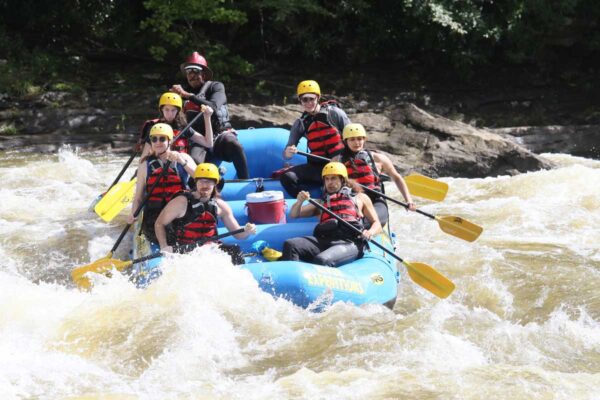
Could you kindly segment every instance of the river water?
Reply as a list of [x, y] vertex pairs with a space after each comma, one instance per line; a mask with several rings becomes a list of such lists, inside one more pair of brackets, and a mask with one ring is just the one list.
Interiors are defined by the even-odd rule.
[[[444, 179], [451, 187], [443, 203], [420, 202], [423, 209], [437, 215], [458, 215], [485, 227], [482, 236], [472, 244], [443, 233], [434, 221], [392, 206], [392, 227], [399, 237], [398, 255], [410, 261], [426, 262], [454, 281], [457, 288], [450, 297], [442, 301], [413, 283], [403, 268], [398, 301], [392, 312], [381, 306], [359, 307], [337, 303], [321, 314], [311, 313], [263, 293], [249, 274], [231, 265], [225, 256], [205, 250], [200, 266], [192, 256], [179, 256], [166, 262], [165, 275], [146, 290], [137, 290], [122, 276], [99, 279], [92, 293], [76, 291], [69, 279], [70, 269], [106, 255], [126, 222], [123, 214], [108, 225], [86, 210], [92, 199], [108, 186], [126, 160], [101, 154], [78, 153], [66, 148], [55, 155], [1, 153], [0, 171], [0, 399], [396, 399], [600, 399], [600, 162], [563, 155], [543, 155], [558, 164], [559, 168], [509, 177], [478, 179]], [[130, 240], [126, 239], [114, 256], [126, 260]]]

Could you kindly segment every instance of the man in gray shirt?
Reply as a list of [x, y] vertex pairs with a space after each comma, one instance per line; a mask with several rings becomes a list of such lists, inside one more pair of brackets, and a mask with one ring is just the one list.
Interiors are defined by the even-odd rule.
[[[321, 93], [320, 88], [317, 82], [313, 80], [307, 80], [299, 83], [296, 91], [304, 110], [303, 114], [296, 120], [292, 126], [287, 144], [283, 154], [285, 159], [290, 159], [297, 151], [296, 147], [303, 136], [307, 138], [308, 146], [311, 154], [329, 159], [338, 160], [344, 148], [342, 137], [343, 128], [350, 122], [346, 114], [342, 109], [331, 103], [319, 104]], [[290, 196], [296, 197], [306, 184], [321, 185], [322, 181], [321, 174], [323, 167], [327, 162], [309, 158], [306, 164], [297, 165], [285, 172], [280, 179], [283, 186]]]

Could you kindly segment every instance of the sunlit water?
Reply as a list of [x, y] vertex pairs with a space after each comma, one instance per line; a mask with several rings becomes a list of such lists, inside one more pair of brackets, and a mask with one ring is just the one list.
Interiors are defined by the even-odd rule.
[[[421, 202], [423, 209], [437, 215], [458, 215], [485, 227], [477, 242], [468, 243], [443, 233], [433, 220], [392, 207], [392, 225], [399, 238], [398, 254], [407, 260], [425, 262], [452, 279], [458, 288], [449, 298], [442, 301], [413, 283], [403, 269], [399, 297], [393, 312], [381, 306], [358, 307], [338, 303], [318, 315], [264, 294], [250, 275], [231, 265], [228, 258], [208, 248], [195, 254], [168, 259], [163, 277], [146, 290], [136, 290], [124, 277], [98, 278], [91, 294], [75, 290], [69, 279], [70, 270], [107, 254], [125, 223], [124, 214], [108, 225], [87, 210], [91, 201], [108, 186], [126, 160], [99, 154], [78, 154], [66, 148], [57, 155], [0, 154], [0, 399], [265, 399], [269, 398], [360, 399], [600, 399], [600, 162], [561, 155], [544, 155], [561, 166], [557, 169], [507, 177], [480, 179], [444, 179], [450, 186], [449, 196], [440, 204]], [[125, 239], [115, 256], [126, 260], [131, 240]]]

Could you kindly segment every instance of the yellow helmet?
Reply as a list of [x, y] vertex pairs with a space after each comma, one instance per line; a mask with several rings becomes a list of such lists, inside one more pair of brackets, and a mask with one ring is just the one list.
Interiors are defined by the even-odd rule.
[[321, 93], [319, 85], [316, 81], [312, 80], [306, 80], [301, 82], [300, 82], [297, 87], [297, 95], [300, 96], [307, 93], [313, 93], [318, 95], [320, 97]]
[[153, 125], [150, 131], [150, 136], [167, 136], [171, 141], [173, 138], [173, 130], [171, 126], [165, 123], [158, 123], [154, 125]]
[[170, 92], [167, 92], [162, 94], [159, 100], [159, 110], [164, 105], [171, 105], [176, 107], [180, 109], [181, 111], [182, 107], [182, 99], [178, 94]]
[[344, 140], [355, 137], [367, 137], [365, 129], [363, 125], [358, 123], [352, 123], [346, 125], [343, 130], [343, 140]]
[[216, 165], [209, 163], [200, 163], [196, 168], [194, 174], [194, 178], [196, 179], [200, 178], [211, 179], [215, 180], [217, 184], [220, 179], [219, 171]]
[[345, 165], [339, 162], [329, 162], [329, 163], [325, 165], [322, 171], [322, 177], [326, 176], [327, 175], [339, 175], [345, 178], [346, 179], [348, 179], [348, 175], [347, 170]]

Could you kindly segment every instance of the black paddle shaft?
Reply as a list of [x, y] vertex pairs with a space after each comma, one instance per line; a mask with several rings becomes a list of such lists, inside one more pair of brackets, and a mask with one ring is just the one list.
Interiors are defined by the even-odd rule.
[[107, 190], [106, 192], [108, 192], [111, 188], [115, 186], [121, 178], [138, 153], [138, 151], [134, 151], [120, 172], [116, 178]]
[[[392, 202], [402, 206], [408, 209], [409, 205], [408, 204], [390, 197], [378, 191], [369, 188], [361, 184], [359, 184], [360, 187], [367, 191], [382, 197]], [[435, 220], [435, 216], [421, 210], [418, 209], [414, 211]]]
[[[168, 160], [163, 167], [161, 172], [156, 180], [150, 188], [140, 204], [133, 214], [135, 219], [139, 214], [145, 205], [147, 201], [162, 178], [166, 173], [172, 161]], [[121, 233], [119, 237], [110, 252], [114, 253], [120, 244], [122, 240], [128, 231], [132, 224], [127, 224]], [[181, 135], [191, 128], [192, 124], [203, 114], [199, 113], [189, 124], [181, 131], [177, 134], [173, 140], [173, 142], [177, 140]]]
[[[345, 226], [360, 235], [362, 235], [361, 231], [331, 211], [314, 200], [312, 199], [307, 200], [315, 206], [324, 212], [328, 213], [331, 216], [337, 220]], [[369, 243], [373, 244], [389, 254], [393, 257], [400, 261], [404, 263], [404, 260], [377, 242], [370, 239]]]
[[[331, 160], [327, 158], [309, 153], [301, 151], [297, 151], [297, 154], [318, 160], [326, 162], [330, 162]], [[380, 179], [383, 181], [387, 181], [391, 180], [389, 176], [383, 173], [379, 173]]]

